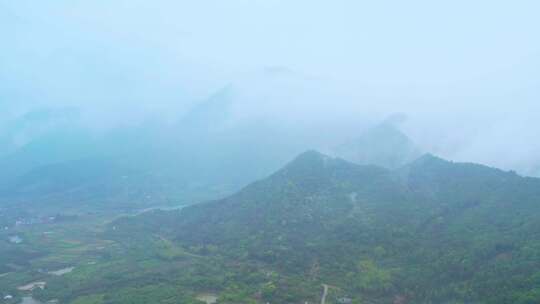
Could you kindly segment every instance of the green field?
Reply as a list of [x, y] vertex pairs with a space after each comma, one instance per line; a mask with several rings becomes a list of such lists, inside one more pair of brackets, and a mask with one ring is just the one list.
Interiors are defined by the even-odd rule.
[[[270, 292], [277, 288], [290, 288], [288, 292], [292, 298], [301, 297], [314, 302], [320, 298], [321, 288], [317, 281], [305, 282], [302, 277], [282, 276], [260, 265], [247, 263], [240, 265], [233, 263], [219, 256], [196, 254], [193, 247], [188, 251], [169, 238], [170, 232], [145, 231], [132, 227], [123, 231], [112, 222], [118, 217], [112, 215], [107, 217], [86, 215], [64, 222], [20, 226], [0, 233], [4, 245], [0, 249], [6, 271], [0, 278], [0, 291], [16, 297], [7, 303], [18, 303], [22, 297], [31, 295], [42, 302], [57, 300], [61, 303], [93, 304], [104, 303], [203, 303], [196, 298], [205, 299], [204, 294], [218, 297], [220, 303], [257, 303], [261, 297], [260, 290]], [[37, 288], [32, 291], [24, 291], [17, 288], [35, 282], [47, 282], [44, 290]], [[6, 241], [9, 235], [19, 235], [24, 241], [19, 244], [13, 244]], [[56, 276], [50, 272], [72, 267], [74, 271]], [[280, 282], [280, 287], [268, 283], [269, 279]], [[144, 221], [126, 219], [130, 223], [148, 223]], [[141, 217], [152, 219], [152, 214]], [[154, 212], [161, 217], [163, 212]]]

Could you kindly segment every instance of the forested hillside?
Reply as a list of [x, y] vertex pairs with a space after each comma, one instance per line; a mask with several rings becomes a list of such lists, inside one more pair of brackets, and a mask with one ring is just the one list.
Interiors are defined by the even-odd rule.
[[182, 211], [177, 224], [177, 241], [187, 248], [197, 248], [198, 252], [212, 252], [238, 261], [257, 262], [290, 274], [302, 273], [308, 279], [338, 286], [370, 303], [389, 303], [393, 299], [402, 299], [407, 303], [534, 303], [540, 298], [540, 181], [480, 165], [449, 162], [428, 154], [400, 169], [392, 171], [372, 166], [359, 166], [312, 151], [301, 155], [281, 170], [264, 180], [255, 183], [224, 200], [193, 206]]
[[84, 256], [98, 264], [84, 264], [68, 276], [48, 279], [45, 290], [33, 292], [42, 301], [59, 299], [63, 302], [86, 303], [145, 303], [151, 298], [160, 303], [174, 303], [177, 298], [189, 303], [199, 303], [202, 296], [210, 294], [220, 304], [291, 303], [318, 303], [325, 294], [327, 304], [334, 304], [351, 299], [352, 303], [373, 304], [459, 303], [534, 304], [540, 297], [540, 180], [476, 164], [450, 162], [428, 154], [396, 170], [355, 164], [308, 150], [270, 176], [249, 185], [237, 193], [220, 200], [192, 205], [179, 211], [155, 211], [117, 219], [87, 236], [97, 244], [108, 244], [99, 250], [91, 249]]

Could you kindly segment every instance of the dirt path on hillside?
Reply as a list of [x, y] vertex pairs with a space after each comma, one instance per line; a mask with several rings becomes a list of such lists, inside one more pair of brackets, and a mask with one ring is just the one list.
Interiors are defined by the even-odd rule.
[[321, 299], [321, 304], [326, 304], [326, 299], [328, 292], [328, 288], [330, 287], [326, 284], [322, 284], [323, 288], [323, 293]]

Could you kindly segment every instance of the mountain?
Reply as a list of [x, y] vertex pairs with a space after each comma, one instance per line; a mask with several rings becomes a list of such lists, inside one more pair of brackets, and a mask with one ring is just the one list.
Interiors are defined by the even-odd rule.
[[[252, 264], [287, 275], [304, 277], [305, 282], [335, 286], [361, 303], [536, 303], [540, 294], [540, 179], [522, 177], [513, 173], [475, 164], [450, 162], [431, 155], [425, 155], [407, 165], [394, 170], [356, 164], [311, 151], [302, 154], [279, 171], [224, 199], [196, 205], [183, 209], [171, 229], [178, 243], [195, 254], [224, 257], [238, 264]], [[280, 295], [270, 294], [264, 300], [272, 302]]]
[[355, 139], [337, 147], [334, 152], [337, 156], [358, 164], [371, 164], [393, 169], [400, 167], [412, 161], [421, 155], [419, 150], [409, 137], [402, 132], [391, 121], [386, 121], [372, 128], [368, 129]]
[[165, 193], [166, 182], [149, 173], [124, 166], [114, 159], [100, 158], [86, 158], [78, 160], [69, 161], [36, 167], [0, 188], [0, 200], [3, 204], [19, 208], [23, 206], [28, 210], [45, 210], [49, 213], [68, 210], [76, 212], [101, 210], [105, 208], [110, 209], [133, 209], [145, 207], [151, 204], [159, 204], [164, 205], [168, 202]]
[[[282, 169], [266, 179], [253, 183], [237, 193], [220, 201], [203, 204], [184, 210], [182, 219], [186, 225], [199, 226], [184, 230], [185, 234], [179, 235], [181, 239], [197, 242], [204, 240], [234, 247], [234, 242], [264, 233], [263, 240], [273, 239], [282, 229], [306, 228], [297, 232], [302, 232], [319, 234], [323, 220], [334, 223], [338, 219], [347, 217], [348, 205], [358, 196], [358, 192], [368, 193], [377, 197], [391, 195], [391, 189], [397, 185], [386, 170], [370, 166], [359, 166], [326, 156], [311, 150], [302, 154]], [[203, 216], [205, 220], [205, 225], [197, 225]], [[386, 187], [376, 187], [376, 185], [385, 183]]]
[[[86, 132], [70, 121], [52, 122], [47, 130], [28, 138], [28, 142], [15, 150], [0, 156], [0, 206], [24, 202], [27, 207], [38, 205], [53, 208], [76, 207], [80, 205], [116, 208], [138, 209], [143, 205], [151, 206], [171, 202], [176, 205], [220, 197], [233, 193], [253, 180], [265, 176], [280, 166], [300, 149], [291, 147], [292, 140], [286, 139], [272, 129], [251, 124], [228, 125], [230, 102], [228, 89], [224, 88], [205, 101], [200, 103], [175, 124], [165, 124], [149, 122], [135, 126], [121, 127], [99, 133]], [[48, 123], [54, 119], [48, 117], [39, 120], [27, 118], [24, 122], [25, 130], [42, 129], [42, 120]], [[275, 144], [280, 142], [279, 137], [284, 140], [276, 149]]]
[[84, 133], [73, 129], [61, 130], [50, 133], [30, 142], [22, 147], [11, 153], [0, 158], [0, 166], [2, 170], [0, 177], [0, 184], [5, 183], [14, 178], [18, 177], [34, 168], [44, 165], [84, 158], [96, 153], [93, 143], [93, 140]]

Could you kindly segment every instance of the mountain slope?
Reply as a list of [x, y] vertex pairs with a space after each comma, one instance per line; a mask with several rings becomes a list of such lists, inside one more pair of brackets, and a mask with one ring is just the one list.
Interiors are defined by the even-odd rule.
[[[352, 165], [342, 160], [328, 157], [313, 151], [302, 154], [282, 169], [268, 178], [250, 185], [238, 193], [220, 201], [204, 204], [185, 210], [183, 218], [187, 225], [200, 221], [201, 217], [205, 217], [205, 224], [191, 230], [181, 237], [199, 241], [209, 236], [214, 241], [225, 244], [259, 233], [271, 234], [274, 227], [293, 229], [304, 227], [299, 233], [305, 232], [313, 235], [323, 228], [321, 224], [325, 219], [331, 222], [337, 218], [346, 217], [352, 202], [361, 191], [367, 196], [383, 197], [391, 195], [392, 191], [381, 191], [397, 186], [391, 180], [387, 171], [376, 167]], [[388, 184], [382, 189], [379, 185]]]
[[105, 209], [132, 209], [146, 207], [150, 204], [164, 204], [168, 201], [164, 190], [166, 183], [154, 175], [122, 165], [114, 159], [102, 158], [86, 158], [84, 159], [41, 166], [33, 169], [0, 188], [0, 203], [8, 207], [19, 208], [23, 205], [26, 210], [43, 210], [49, 213], [69, 210], [78, 213], [85, 211], [95, 211]]
[[448, 162], [430, 155], [424, 156], [407, 166], [392, 171], [372, 166], [360, 166], [311, 151], [303, 154], [267, 179], [262, 180], [223, 200], [190, 207], [181, 212], [175, 229], [178, 242], [188, 248], [199, 248], [197, 252], [219, 254], [236, 261], [261, 263], [285, 273], [300, 274], [315, 281], [339, 286], [351, 294], [375, 303], [390, 303], [397, 298], [409, 303], [453, 303], [461, 301], [479, 303], [533, 303], [530, 299], [539, 299], [540, 263], [540, 180], [479, 165]]

